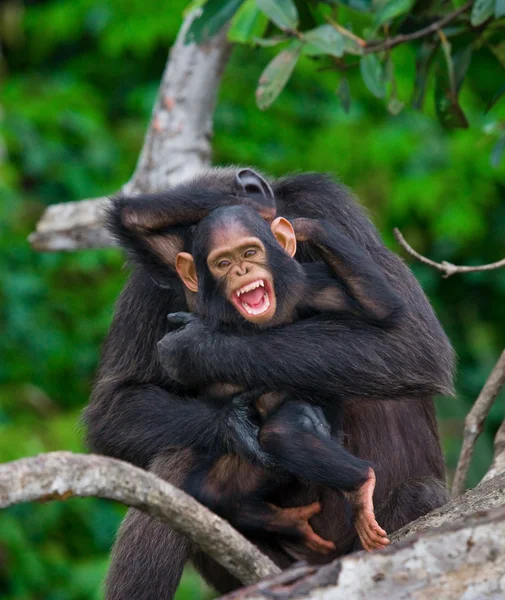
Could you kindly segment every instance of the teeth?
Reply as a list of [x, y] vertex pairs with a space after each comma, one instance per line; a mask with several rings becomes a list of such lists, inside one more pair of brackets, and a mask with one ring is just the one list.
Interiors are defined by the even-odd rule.
[[262, 307], [257, 309], [253, 309], [250, 305], [245, 302], [242, 302], [242, 305], [248, 314], [255, 316], [260, 315], [266, 312], [270, 307], [270, 302], [268, 294], [267, 295], [266, 291], [263, 297], [263, 302]]
[[236, 291], [237, 298], [238, 296], [239, 298], [241, 294], [245, 293], [257, 288], [258, 287], [264, 287], [264, 281], [262, 280], [258, 280], [256, 281], [251, 283]]

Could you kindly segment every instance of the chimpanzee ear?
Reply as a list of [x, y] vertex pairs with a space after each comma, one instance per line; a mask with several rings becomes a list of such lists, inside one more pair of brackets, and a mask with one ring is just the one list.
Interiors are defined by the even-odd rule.
[[196, 293], [198, 290], [198, 281], [196, 271], [196, 266], [192, 255], [186, 252], [181, 252], [177, 254], [175, 266], [178, 274], [180, 278], [189, 290]]
[[182, 227], [171, 227], [166, 230], [154, 230], [149, 227], [150, 221], [150, 208], [146, 201], [145, 209], [137, 199], [117, 198], [111, 202], [106, 215], [106, 225], [108, 230], [135, 263], [139, 264], [147, 271], [158, 286], [164, 288], [172, 287], [177, 280], [175, 263], [178, 253], [184, 249], [184, 233]]
[[238, 171], [235, 178], [238, 185], [254, 202], [258, 204], [258, 210], [263, 217], [270, 220], [275, 217], [276, 209], [275, 197], [272, 188], [264, 178], [253, 170], [248, 168]]
[[271, 223], [271, 230], [278, 242], [289, 255], [293, 257], [295, 255], [297, 246], [296, 237], [293, 227], [289, 221], [282, 217], [278, 217]]

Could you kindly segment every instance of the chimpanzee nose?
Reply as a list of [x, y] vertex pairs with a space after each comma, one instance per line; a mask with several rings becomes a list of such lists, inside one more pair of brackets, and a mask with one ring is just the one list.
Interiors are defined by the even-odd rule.
[[244, 264], [238, 264], [237, 267], [236, 271], [239, 276], [246, 275], [248, 272], [248, 267]]

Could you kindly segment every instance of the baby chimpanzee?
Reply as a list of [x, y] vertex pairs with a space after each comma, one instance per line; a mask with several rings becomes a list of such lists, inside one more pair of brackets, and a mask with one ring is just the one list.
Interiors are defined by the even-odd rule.
[[[296, 219], [291, 223], [280, 216], [269, 225], [253, 210], [242, 205], [216, 209], [192, 228], [190, 240], [185, 243], [192, 252], [178, 252], [175, 258], [175, 269], [186, 287], [188, 304], [195, 314], [179, 313], [168, 316], [172, 323], [190, 327], [193, 320], [204, 318], [214, 329], [236, 331], [250, 338], [251, 347], [262, 328], [281, 327], [302, 317], [317, 312], [335, 312], [348, 323], [354, 321], [357, 328], [363, 320], [383, 328], [393, 327], [402, 303], [377, 274], [365, 272], [348, 255], [344, 258], [335, 250], [342, 246], [342, 235], [336, 227], [326, 222], [308, 219]], [[374, 472], [368, 463], [350, 454], [337, 439], [339, 432], [333, 438], [320, 403], [328, 410], [343, 412], [336, 399], [305, 397], [297, 392], [295, 380], [291, 390], [269, 390], [265, 392], [246, 392], [239, 397], [244, 409], [244, 419], [235, 425], [244, 438], [244, 448], [251, 437], [250, 418], [257, 417], [259, 427], [259, 446], [252, 445], [247, 461], [234, 454], [203, 454], [196, 460], [185, 486], [190, 493], [244, 531], [258, 535], [262, 530], [303, 536], [307, 544], [320, 552], [331, 551], [333, 544], [315, 535], [307, 519], [321, 508], [318, 502], [308, 507], [281, 510], [264, 500], [268, 493], [277, 486], [282, 473], [342, 490], [351, 504], [356, 528], [364, 548], [370, 550], [383, 547], [389, 543], [385, 532], [376, 521], [373, 508]], [[160, 355], [171, 376], [177, 381], [177, 373], [170, 372], [170, 353], [184, 354], [185, 348], [178, 343], [176, 331], [168, 334], [158, 343]], [[318, 249], [323, 260], [302, 265], [294, 259], [298, 240], [310, 242]], [[230, 394], [238, 392], [227, 382], [217, 385], [209, 380], [206, 391], [224, 396], [223, 402], [229, 402]], [[268, 356], [258, 356], [257, 361], [268, 361]]]

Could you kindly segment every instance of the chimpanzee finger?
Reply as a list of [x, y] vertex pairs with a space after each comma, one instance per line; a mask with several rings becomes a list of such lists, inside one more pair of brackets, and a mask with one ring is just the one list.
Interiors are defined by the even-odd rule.
[[248, 390], [234, 396], [232, 400], [232, 403], [237, 406], [248, 406], [257, 400], [264, 392], [263, 390], [255, 389], [252, 390]]
[[171, 313], [167, 315], [167, 319], [169, 323], [173, 325], [184, 326], [198, 319], [198, 317], [192, 313], [180, 311], [180, 312]]
[[293, 227], [297, 241], [304, 242], [312, 240], [312, 234], [315, 224], [315, 220], [310, 218], [300, 217], [301, 218], [292, 219], [291, 223]]

